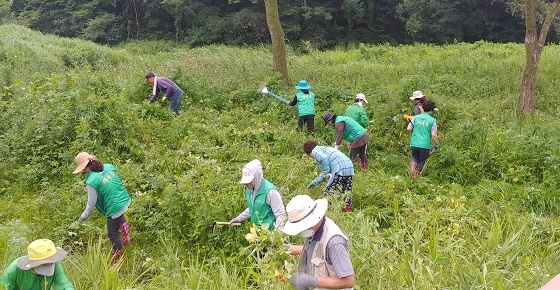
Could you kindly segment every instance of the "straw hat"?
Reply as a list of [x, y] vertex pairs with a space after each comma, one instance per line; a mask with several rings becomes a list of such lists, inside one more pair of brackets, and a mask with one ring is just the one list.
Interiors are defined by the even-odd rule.
[[283, 232], [289, 235], [296, 235], [303, 231], [311, 228], [321, 221], [322, 218], [324, 217], [328, 207], [328, 203], [327, 199], [323, 199], [313, 200], [309, 195], [297, 195], [287, 204], [286, 209], [288, 216], [288, 220], [285, 225], [281, 230]]
[[44, 264], [54, 263], [63, 260], [67, 256], [67, 252], [62, 249], [63, 248], [56, 247], [52, 241], [48, 239], [40, 239], [34, 241], [27, 247], [27, 251], [28, 255], [20, 258], [17, 263], [18, 267], [23, 270], [28, 270]]

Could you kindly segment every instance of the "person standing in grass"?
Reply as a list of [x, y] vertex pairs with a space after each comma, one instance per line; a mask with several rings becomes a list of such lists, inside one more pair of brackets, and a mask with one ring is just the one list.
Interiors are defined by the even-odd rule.
[[352, 289], [355, 283], [354, 271], [349, 252], [348, 239], [334, 221], [325, 216], [329, 202], [325, 199], [314, 200], [307, 195], [296, 195], [287, 205], [288, 221], [281, 231], [292, 236], [299, 235], [305, 239], [304, 245], [288, 245], [290, 254], [299, 256], [297, 272], [290, 279], [291, 284], [296, 290], [319, 289]]
[[61, 248], [55, 246], [51, 240], [47, 239], [39, 239], [32, 242], [27, 248], [28, 255], [15, 259], [3, 273], [0, 280], [4, 290], [48, 290], [52, 289], [61, 290], [74, 290], [72, 283], [68, 280], [60, 263], [67, 256], [67, 252]]
[[299, 90], [294, 97], [293, 100], [288, 103], [291, 107], [292, 106], [298, 105], [298, 129], [301, 130], [304, 123], [307, 124], [308, 133], [312, 134], [314, 130], [314, 126], [315, 106], [314, 108], [315, 95], [311, 90], [310, 92], [311, 87], [306, 80], [300, 80], [297, 86], [295, 86], [295, 89]]
[[344, 116], [338, 116], [328, 112], [322, 117], [326, 125], [330, 125], [335, 127], [337, 138], [333, 146], [336, 149], [338, 149], [343, 139], [349, 142], [349, 146], [350, 150], [349, 155], [350, 159], [354, 160], [358, 155], [362, 161], [360, 165], [364, 170], [368, 170], [369, 167], [366, 152], [367, 144], [371, 138], [365, 129], [352, 118]]
[[[320, 175], [308, 185], [308, 189], [313, 188], [327, 178], [327, 184], [323, 192], [325, 198], [330, 192], [337, 191], [341, 194], [351, 194], [352, 188], [352, 180], [354, 173], [354, 169], [352, 161], [340, 151], [331, 147], [325, 146], [318, 146], [317, 142], [310, 140], [304, 143], [303, 148], [304, 152], [310, 157], [315, 159], [322, 171]], [[352, 201], [351, 197], [347, 197], [345, 201], [345, 212], [352, 212]]]
[[430, 154], [432, 140], [434, 143], [434, 151], [439, 151], [440, 149], [437, 131], [437, 126], [436, 119], [431, 116], [429, 112], [433, 111], [435, 107], [435, 103], [429, 100], [423, 102], [424, 112], [413, 117], [412, 121], [408, 125], [407, 130], [412, 132], [410, 144], [412, 155], [410, 178], [413, 179], [421, 174], [426, 161]]
[[362, 93], [358, 93], [355, 98], [354, 103], [348, 107], [344, 115], [353, 119], [365, 129], [366, 129], [369, 124], [369, 120], [368, 119], [367, 114], [364, 108], [364, 104], [368, 102], [365, 95]]
[[245, 196], [248, 206], [244, 211], [234, 218], [230, 220], [229, 225], [242, 222], [248, 219], [260, 228], [266, 228], [270, 230], [282, 228], [285, 221], [286, 215], [282, 199], [276, 186], [266, 179], [263, 175], [262, 166], [260, 161], [255, 159], [245, 165], [242, 169], [242, 176], [240, 183], [245, 185]]
[[426, 97], [423, 95], [422, 91], [414, 91], [411, 97], [408, 98], [413, 101], [414, 101], [413, 115], [412, 116], [407, 114], [404, 115], [404, 118], [409, 122], [411, 121], [414, 116], [420, 114], [424, 113], [423, 102], [426, 101]]
[[147, 73], [145, 81], [150, 83], [153, 85], [152, 94], [148, 101], [148, 105], [154, 102], [160, 92], [164, 94], [163, 100], [169, 98], [171, 102], [169, 108], [175, 115], [179, 115], [180, 102], [181, 102], [183, 95], [183, 91], [172, 81], [166, 78], [162, 77], [156, 76], [152, 73]]
[[73, 173], [83, 172], [87, 173], [86, 182], [86, 187], [88, 195], [87, 206], [77, 221], [83, 222], [88, 218], [95, 208], [107, 218], [107, 233], [112, 245], [111, 254], [115, 266], [123, 254], [123, 245], [127, 245], [131, 243], [130, 232], [129, 226], [125, 218], [124, 214], [128, 209], [131, 203], [131, 197], [116, 172], [116, 168], [110, 164], [103, 164], [93, 155], [86, 152], [80, 152], [75, 158], [75, 162], [77, 166]]

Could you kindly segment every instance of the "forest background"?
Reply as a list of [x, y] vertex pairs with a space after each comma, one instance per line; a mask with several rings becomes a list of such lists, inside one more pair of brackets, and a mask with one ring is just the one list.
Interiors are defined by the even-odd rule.
[[[296, 92], [271, 72], [272, 62], [267, 40], [240, 47], [191, 42], [192, 29], [176, 30], [176, 17], [148, 26], [168, 12], [160, 11], [134, 31], [130, 23], [115, 30], [101, 24], [96, 34], [110, 39], [87, 38], [82, 7], [104, 6], [95, 1], [79, 3], [71, 11], [57, 1], [15, 1], [1, 5], [2, 21], [20, 23], [0, 25], [0, 268], [25, 253], [26, 246], [37, 237], [48, 237], [71, 253], [63, 263], [68, 276], [78, 289], [291, 289], [274, 276], [275, 269], [288, 273], [278, 256], [259, 258], [249, 253], [255, 247], [242, 237], [250, 230], [247, 223], [240, 227], [211, 229], [214, 221], [227, 221], [246, 207], [239, 181], [240, 168], [255, 157], [263, 161], [265, 176], [279, 187], [285, 203], [299, 193], [321, 198], [321, 189], [306, 190], [306, 185], [319, 173], [315, 161], [304, 155], [301, 145], [310, 137], [296, 130], [296, 110], [256, 91], [262, 85], [288, 99]], [[362, 43], [349, 32], [348, 41], [325, 34], [310, 34], [288, 47], [288, 65], [292, 82], [307, 78], [316, 93], [318, 116], [327, 111], [341, 114], [359, 91], [368, 96], [367, 110], [371, 119], [370, 172], [357, 171], [354, 186], [355, 213], [344, 214], [336, 197], [328, 213], [350, 238], [358, 289], [536, 289], [559, 272], [560, 228], [558, 191], [560, 179], [558, 72], [560, 47], [549, 42], [542, 56], [536, 97], [538, 110], [529, 116], [520, 116], [517, 100], [525, 55], [522, 43], [498, 43], [453, 37], [432, 41], [436, 44], [391, 45], [417, 41], [402, 23], [401, 38], [372, 36]], [[126, 216], [132, 227], [133, 244], [126, 249], [124, 263], [117, 269], [110, 269], [109, 243], [105, 236], [105, 219], [95, 212], [84, 224], [76, 222], [86, 203], [83, 175], [71, 175], [75, 153], [86, 150], [96, 154], [102, 161], [114, 164], [135, 202]], [[410, 93], [418, 88], [436, 103], [442, 151], [432, 156], [421, 179], [408, 180], [409, 136], [402, 114], [411, 112]], [[149, 106], [145, 104], [151, 88], [143, 80], [147, 71], [170, 77], [185, 90], [181, 116], [173, 117], [162, 100]], [[523, 41], [523, 23], [502, 9], [498, 14], [522, 26], [494, 35], [517, 38], [503, 41]], [[70, 18], [81, 27], [70, 34], [44, 30], [49, 33], [95, 40], [110, 47], [83, 40], [40, 33], [35, 30], [67, 28]], [[315, 139], [326, 146], [335, 140], [332, 128], [322, 126], [318, 117]], [[48, 9], [35, 10], [22, 8], [50, 4], [59, 10], [75, 12], [62, 18]], [[235, 35], [253, 40], [255, 34], [239, 32], [228, 22], [231, 33], [214, 33], [221, 38]], [[47, 14], [61, 22], [36, 21]], [[142, 15], [139, 5], [152, 2], [128, 1]], [[259, 246], [270, 242], [267, 235], [261, 237]], [[459, 24], [440, 28], [454, 31]], [[262, 4], [244, 4], [253, 9]], [[229, 44], [253, 43], [216, 41]], [[233, 14], [223, 18], [233, 22]], [[341, 24], [321, 27], [327, 30]], [[286, 241], [300, 243], [297, 237]]]

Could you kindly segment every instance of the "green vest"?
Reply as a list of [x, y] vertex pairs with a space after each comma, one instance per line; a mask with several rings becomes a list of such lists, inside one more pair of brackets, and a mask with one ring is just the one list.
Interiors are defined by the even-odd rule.
[[257, 192], [254, 201], [253, 201], [251, 192], [246, 188], [246, 197], [250, 214], [251, 220], [254, 224], [260, 227], [267, 225], [269, 230], [274, 229], [274, 225], [276, 218], [270, 206], [266, 201], [268, 191], [273, 189], [277, 189], [277, 187], [263, 177], [262, 183]]
[[335, 125], [340, 122], [345, 122], [345, 127], [343, 133], [343, 139], [349, 142], [352, 142], [364, 135], [366, 131], [363, 127], [354, 120], [352, 118], [344, 116], [337, 116], [335, 121]]
[[104, 216], [109, 217], [118, 213], [126, 207], [130, 201], [130, 196], [128, 192], [125, 188], [117, 174], [114, 166], [110, 164], [103, 164], [103, 172], [96, 172], [90, 171], [87, 176], [86, 180], [86, 184], [95, 188], [98, 194], [96, 205], [96, 207]]
[[368, 117], [367, 119], [367, 114], [364, 108], [356, 103], [354, 103], [348, 107], [344, 115], [353, 119], [364, 128], [366, 128], [369, 124]]
[[309, 94], [304, 94], [303, 91], [299, 91], [296, 95], [298, 103], [298, 108], [299, 116], [314, 115], [315, 115], [315, 110], [314, 106], [315, 94], [311, 91], [309, 91]]
[[431, 130], [434, 123], [436, 123], [436, 119], [431, 116], [428, 112], [427, 112], [414, 116], [412, 122], [414, 127], [412, 133], [410, 142], [410, 146], [419, 148], [430, 149], [431, 147]]

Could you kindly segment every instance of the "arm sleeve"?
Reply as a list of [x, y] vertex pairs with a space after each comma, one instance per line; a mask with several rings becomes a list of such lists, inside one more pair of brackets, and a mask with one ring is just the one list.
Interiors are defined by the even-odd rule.
[[367, 114], [364, 110], [363, 115], [362, 113], [360, 117], [360, 121], [359, 123], [363, 128], [367, 128], [369, 124], [369, 120], [368, 119]]
[[250, 216], [249, 208], [246, 208], [243, 212], [239, 214], [236, 218], [239, 222], [242, 222], [248, 219]]
[[275, 189], [271, 189], [273, 190], [268, 191], [266, 201], [270, 206], [276, 218], [275, 225], [275, 229], [278, 230], [280, 229], [284, 226], [286, 215], [285, 209], [279, 191]]
[[337, 136], [335, 143], [337, 145], [341, 145], [343, 137], [343, 133], [345, 126], [345, 122], [340, 122], [336, 124], [335, 123], [335, 128]]
[[90, 216], [94, 209], [97, 201], [98, 194], [96, 190], [93, 186], [89, 185], [86, 186], [88, 193], [88, 199], [86, 207], [79, 219], [80, 221], [84, 221]]
[[340, 235], [336, 235], [331, 238], [327, 244], [327, 250], [326, 257], [327, 263], [331, 264], [335, 273], [338, 278], [342, 278], [354, 275], [354, 270], [351, 261], [349, 253], [348, 243], [346, 239]]
[[15, 280], [15, 272], [17, 265], [16, 267], [15, 260], [3, 273], [0, 281], [5, 290], [14, 290], [16, 289]]
[[[324, 162], [324, 160], [322, 157], [318, 156], [317, 157], [317, 162], [322, 171], [320, 175], [314, 180], [313, 179], [313, 184], [316, 185], [317, 185], [323, 181], [328, 173], [330, 173], [331, 169], [329, 164], [327, 163], [329, 162]], [[329, 182], [328, 180], [327, 183]]]
[[54, 285], [54, 289], [61, 290], [74, 290], [74, 288], [72, 284], [67, 278], [62, 267], [58, 261], [56, 264], [55, 262], [55, 271], [53, 276]]
[[294, 96], [293, 100], [288, 103], [288, 105], [293, 106], [297, 104], [297, 96]]

